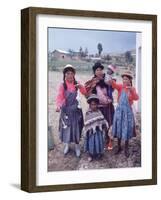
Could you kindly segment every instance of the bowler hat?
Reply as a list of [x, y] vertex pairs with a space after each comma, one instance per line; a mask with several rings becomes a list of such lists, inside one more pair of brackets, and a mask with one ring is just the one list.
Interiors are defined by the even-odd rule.
[[63, 68], [63, 72], [64, 74], [68, 71], [72, 71], [74, 74], [76, 72], [75, 68], [70, 64], [68, 64]]
[[93, 71], [95, 74], [96, 69], [100, 68], [103, 69], [104, 69], [104, 67], [100, 62], [96, 62], [93, 67]]

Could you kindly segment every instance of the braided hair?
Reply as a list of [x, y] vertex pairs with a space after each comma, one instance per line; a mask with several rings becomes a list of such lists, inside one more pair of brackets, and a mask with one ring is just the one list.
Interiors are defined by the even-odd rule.
[[[67, 85], [65, 79], [65, 72], [63, 75], [63, 82], [64, 90], [67, 90]], [[74, 78], [74, 82], [75, 88], [77, 91], [78, 89], [76, 85], [79, 83], [75, 80], [75, 76]]]

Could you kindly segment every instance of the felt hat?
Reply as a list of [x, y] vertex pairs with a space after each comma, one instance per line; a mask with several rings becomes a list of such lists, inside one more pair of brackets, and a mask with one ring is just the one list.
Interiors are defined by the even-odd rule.
[[133, 75], [132, 72], [127, 70], [128, 71], [124, 71], [121, 76], [123, 77], [126, 76], [130, 78], [131, 79], [133, 79]]
[[70, 64], [68, 64], [63, 68], [63, 72], [64, 74], [68, 71], [73, 71], [71, 72], [76, 73], [76, 71], [74, 67]]
[[106, 68], [108, 68], [114, 73], [116, 70], [116, 66], [111, 64], [107, 66], [109, 67]]
[[98, 69], [99, 68], [104, 69], [104, 66], [100, 63], [102, 62], [96, 62], [93, 67], [93, 71], [95, 74], [96, 69]]
[[90, 105], [91, 101], [96, 101], [99, 105], [99, 99], [97, 95], [95, 94], [91, 94], [87, 99], [87, 103], [89, 103]]

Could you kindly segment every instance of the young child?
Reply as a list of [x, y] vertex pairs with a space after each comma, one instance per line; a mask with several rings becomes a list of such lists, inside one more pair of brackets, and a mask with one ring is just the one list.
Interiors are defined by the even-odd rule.
[[89, 104], [89, 108], [85, 115], [84, 125], [83, 132], [85, 136], [84, 148], [85, 152], [89, 152], [89, 156], [88, 161], [92, 161], [93, 158], [100, 157], [103, 155], [104, 147], [104, 128], [108, 129], [108, 123], [105, 119], [103, 115], [99, 109], [98, 110], [99, 99], [96, 94], [92, 94], [88, 97], [87, 102]]
[[86, 95], [86, 91], [85, 87], [75, 80], [75, 72], [76, 74], [75, 68], [71, 65], [69, 64], [64, 67], [63, 74], [64, 75], [63, 79], [63, 83], [60, 85], [56, 99], [56, 107], [57, 105], [56, 111], [59, 112], [61, 111], [59, 123], [59, 129], [60, 139], [64, 144], [64, 154], [67, 154], [69, 150], [69, 144], [73, 142], [74, 144], [75, 142], [75, 148], [76, 156], [79, 157], [80, 155], [80, 150], [79, 143], [83, 126], [83, 117], [82, 110], [78, 101], [78, 91], [84, 95]]
[[118, 148], [116, 152], [116, 154], [120, 153], [121, 149], [121, 140], [124, 140], [125, 142], [125, 150], [124, 152], [126, 157], [129, 157], [129, 152], [128, 147], [129, 139], [135, 136], [136, 136], [135, 131], [135, 123], [134, 116], [132, 108], [133, 101], [135, 100], [135, 101], [139, 99], [139, 97], [137, 93], [136, 94], [136, 90], [132, 85], [132, 81], [133, 77], [130, 71], [126, 71], [126, 72], [122, 74], [122, 78], [123, 82], [122, 84], [117, 84], [114, 80], [110, 81], [112, 85], [113, 88], [118, 90], [118, 105], [115, 111], [113, 122], [112, 132], [114, 137], [118, 138]]
[[116, 66], [111, 64], [112, 65], [108, 65], [106, 74], [105, 75], [105, 82], [108, 83], [108, 81], [112, 80], [114, 76], [114, 74], [116, 70]]

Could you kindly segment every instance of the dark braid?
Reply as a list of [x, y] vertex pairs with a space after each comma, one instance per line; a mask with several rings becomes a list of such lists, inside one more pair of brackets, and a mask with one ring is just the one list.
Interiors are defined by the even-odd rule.
[[74, 79], [74, 84], [77, 91], [78, 89], [78, 87], [76, 85], [79, 83], [75, 80], [75, 76]]
[[65, 74], [64, 72], [63, 78], [63, 82], [64, 90], [67, 90], [67, 86], [65, 80]]
[[131, 87], [133, 86], [132, 81], [132, 79], [130, 79]]

